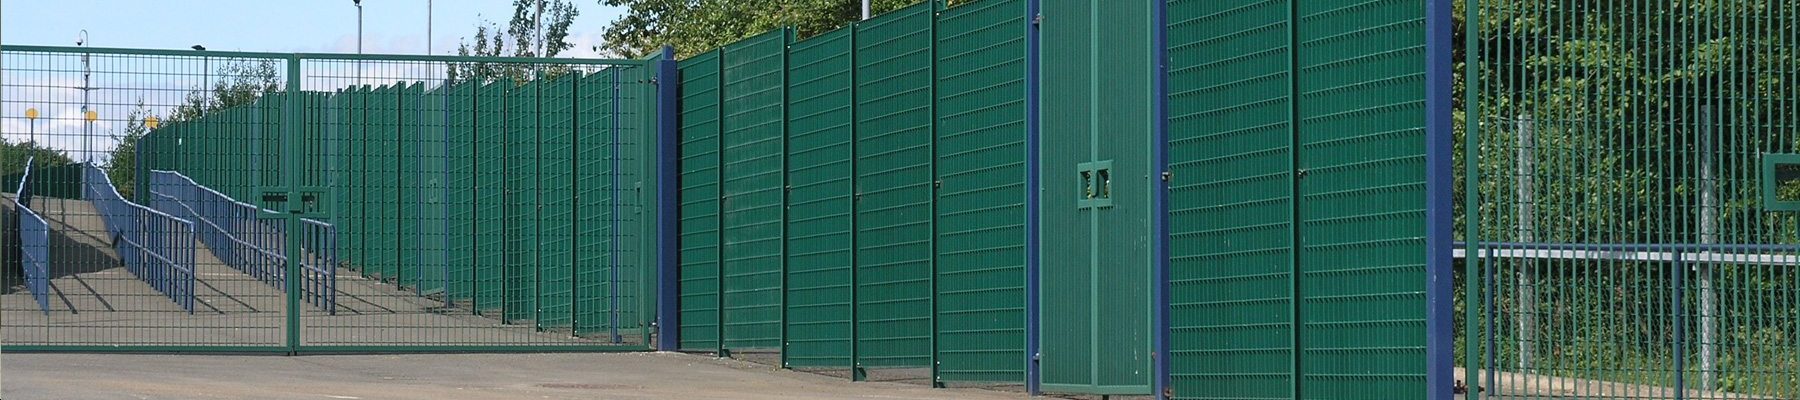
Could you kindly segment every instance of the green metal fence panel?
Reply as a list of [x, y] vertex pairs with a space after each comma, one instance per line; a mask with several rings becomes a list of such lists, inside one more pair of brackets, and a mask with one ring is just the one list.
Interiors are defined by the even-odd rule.
[[507, 89], [514, 83], [502, 81], [482, 84], [477, 98], [475, 138], [476, 142], [475, 203], [475, 273], [474, 302], [477, 312], [494, 312], [504, 307], [504, 267], [507, 263], [508, 213], [507, 202], [507, 160], [513, 155], [508, 152], [507, 132], [509, 111], [512, 101]]
[[393, 238], [393, 280], [399, 286], [417, 293], [424, 293], [422, 270], [430, 264], [423, 251], [423, 244], [431, 240], [424, 238], [421, 228], [427, 216], [423, 209], [427, 204], [426, 183], [421, 180], [424, 147], [429, 140], [423, 114], [427, 100], [421, 82], [403, 85], [396, 94], [397, 101], [395, 109], [398, 125], [390, 154], [393, 160], [392, 186], [385, 188], [391, 195], [392, 214], [396, 223], [390, 234]]
[[1465, 132], [1459, 143], [1460, 241], [1478, 244], [1463, 252], [1466, 322], [1460, 358], [1475, 369], [1466, 378], [1484, 387], [1488, 398], [1557, 399], [1569, 398], [1704, 399], [1800, 397], [1800, 376], [1794, 343], [1800, 340], [1800, 269], [1796, 269], [1793, 155], [1799, 152], [1800, 35], [1800, 3], [1788, 1], [1691, 2], [1604, 2], [1576, 5], [1545, 2], [1466, 1], [1466, 23]]
[[464, 81], [455, 83], [450, 87], [446, 101], [446, 153], [444, 157], [446, 165], [445, 182], [447, 224], [444, 245], [446, 256], [448, 283], [446, 297], [450, 302], [469, 307], [467, 301], [473, 298], [473, 289], [476, 282], [474, 265], [477, 257], [475, 234], [477, 229], [475, 208], [476, 194], [482, 188], [476, 187], [476, 154], [479, 149], [475, 140], [477, 91], [479, 83]]
[[616, 71], [604, 70], [587, 76], [579, 82], [578, 113], [578, 127], [574, 140], [577, 153], [574, 166], [578, 174], [596, 177], [575, 182], [576, 197], [575, 256], [576, 260], [575, 293], [575, 333], [584, 336], [610, 334], [614, 312], [612, 299], [617, 287], [611, 273], [617, 266], [617, 252], [613, 245], [621, 229], [615, 216], [618, 187], [614, 172], [618, 159], [615, 101], [617, 90]]
[[857, 202], [856, 207], [856, 362], [859, 367], [931, 366], [932, 351], [933, 137], [933, 4], [928, 1], [857, 24], [855, 108]]
[[680, 227], [680, 322], [679, 347], [684, 350], [716, 350], [720, 348], [720, 230], [720, 141], [722, 93], [720, 55], [716, 50], [681, 61], [681, 98]]
[[504, 267], [505, 305], [502, 319], [509, 322], [528, 322], [534, 320], [538, 307], [538, 290], [540, 266], [537, 257], [540, 248], [537, 209], [540, 205], [540, 167], [538, 158], [540, 154], [540, 91], [544, 85], [535, 80], [510, 89], [505, 142], [507, 147], [506, 188], [507, 258]]
[[792, 32], [779, 30], [726, 46], [722, 50], [721, 175], [722, 322], [725, 348], [779, 348], [781, 339], [782, 247], [784, 206], [785, 86], [786, 47]]
[[788, 86], [787, 182], [790, 187], [785, 231], [786, 299], [783, 305], [785, 339], [782, 351], [785, 367], [851, 367], [852, 326], [853, 208], [854, 187], [852, 177], [854, 135], [852, 110], [854, 78], [852, 55], [854, 43], [853, 28], [843, 28], [793, 44], [789, 55]]
[[1025, 353], [1026, 129], [1025, 1], [1014, 0], [986, 0], [948, 9], [938, 16], [936, 51], [936, 181], [940, 185], [936, 200], [936, 277], [937, 380], [951, 381], [1023, 382]]
[[448, 101], [452, 93], [452, 87], [440, 85], [424, 93], [419, 99], [417, 134], [412, 157], [417, 172], [411, 174], [416, 193], [415, 229], [410, 233], [416, 254], [413, 263], [417, 270], [416, 291], [422, 295], [446, 298], [449, 278], [446, 248], [448, 233], [448, 216], [446, 192], [446, 173], [447, 141], [451, 134], [448, 124]]
[[1328, 393], [1351, 397], [1424, 398], [1426, 357], [1425, 182], [1425, 5], [1423, 0], [1383, 0], [1351, 5], [1296, 1], [1295, 39], [1297, 169], [1308, 172], [1298, 180], [1298, 228], [1305, 240], [1299, 243], [1301, 394]]
[[1171, 177], [1169, 199], [1172, 384], [1179, 398], [1292, 398], [1295, 393], [1293, 267], [1293, 137], [1289, 35], [1290, 1], [1232, 1], [1190, 0], [1169, 3], [1169, 153]]
[[334, 223], [341, 227], [339, 249], [343, 267], [360, 272], [366, 271], [361, 230], [363, 208], [360, 201], [360, 188], [362, 184], [363, 164], [360, 156], [362, 149], [362, 131], [364, 115], [361, 105], [361, 93], [356, 86], [339, 91], [334, 98], [340, 123], [338, 127], [340, 142], [337, 155], [336, 183], [333, 189], [335, 205]]
[[574, 219], [575, 209], [575, 153], [574, 140], [577, 103], [577, 83], [582, 78], [579, 72], [569, 72], [546, 80], [540, 101], [542, 129], [539, 140], [541, 206], [538, 211], [542, 240], [539, 246], [538, 263], [540, 268], [538, 329], [573, 333], [575, 307]]
[[[657, 154], [659, 125], [656, 103], [643, 100], [659, 98], [654, 68], [612, 68], [617, 91], [614, 97], [616, 124], [614, 140], [618, 148], [617, 187], [616, 193], [619, 234], [614, 240], [617, 261], [613, 270], [615, 323], [622, 334], [650, 335], [650, 320], [655, 313], [656, 295], [642, 288], [656, 287], [660, 252], [650, 245], [659, 235], [657, 217], [659, 200], [656, 173], [661, 157]], [[661, 58], [650, 58], [651, 66]], [[634, 328], [633, 332], [622, 332]]]
[[370, 180], [371, 197], [367, 203], [375, 215], [372, 220], [376, 225], [371, 227], [377, 238], [372, 244], [372, 250], [377, 254], [373, 262], [374, 276], [384, 282], [391, 283], [401, 282], [400, 269], [400, 225], [401, 199], [399, 169], [402, 126], [400, 105], [405, 83], [401, 82], [393, 85], [385, 85], [375, 91], [372, 102], [377, 107], [372, 114], [374, 130], [370, 138], [370, 148], [371, 171], [375, 174]]

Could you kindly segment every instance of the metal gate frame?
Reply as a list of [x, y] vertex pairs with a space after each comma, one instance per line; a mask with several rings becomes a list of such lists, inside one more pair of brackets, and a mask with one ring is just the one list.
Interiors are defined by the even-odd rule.
[[[677, 337], [676, 285], [677, 187], [675, 167], [678, 145], [676, 64], [672, 47], [648, 58], [635, 60], [511, 57], [498, 57], [201, 51], [22, 45], [0, 45], [0, 52], [25, 52], [64, 55], [95, 55], [278, 60], [285, 68], [284, 92], [296, 92], [303, 87], [302, 64], [307, 61], [386, 61], [390, 62], [601, 65], [644, 67], [652, 88], [643, 92], [645, 115], [638, 116], [649, 130], [643, 139], [655, 142], [640, 146], [642, 168], [653, 169], [643, 173], [646, 213], [655, 217], [644, 225], [640, 258], [647, 262], [636, 285], [644, 303], [639, 313], [644, 320], [643, 345], [576, 344], [572, 345], [508, 344], [476, 345], [307, 345], [302, 343], [301, 307], [308, 300], [301, 289], [305, 275], [301, 250], [303, 234], [285, 235], [286, 274], [285, 288], [281, 343], [258, 345], [104, 345], [4, 344], [5, 352], [177, 353], [287, 354], [495, 352], [624, 352], [674, 350]], [[258, 219], [280, 222], [287, 232], [305, 232], [308, 225], [335, 215], [333, 207], [308, 207], [307, 198], [330, 191], [329, 187], [302, 185], [302, 174], [322, 167], [301, 155], [308, 150], [307, 132], [320, 122], [306, 119], [307, 96], [282, 95], [280, 105], [280, 126], [280, 141], [280, 186], [260, 187], [263, 207], [275, 207], [278, 213], [263, 213]]]

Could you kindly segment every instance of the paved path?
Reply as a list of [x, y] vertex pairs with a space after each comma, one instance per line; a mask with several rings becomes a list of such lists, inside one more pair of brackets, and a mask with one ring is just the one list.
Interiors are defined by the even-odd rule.
[[422, 399], [626, 399], [1025, 399], [1024, 394], [972, 389], [932, 389], [925, 386], [893, 383], [857, 383], [819, 375], [773, 369], [767, 366], [695, 355], [667, 353], [605, 353], [599, 354], [503, 355], [309, 356], [305, 357], [51, 354], [8, 354], [5, 361], [4, 396], [9, 399]]

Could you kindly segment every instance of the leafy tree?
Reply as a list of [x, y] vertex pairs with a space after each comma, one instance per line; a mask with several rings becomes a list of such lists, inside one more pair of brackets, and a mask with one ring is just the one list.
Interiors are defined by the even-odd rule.
[[112, 150], [105, 168], [106, 173], [124, 198], [130, 199], [134, 198], [137, 148], [139, 142], [148, 132], [148, 128], [145, 124], [145, 119], [152, 115], [143, 100], [139, 99], [135, 107], [129, 112], [126, 120], [127, 125], [121, 135], [114, 135], [119, 144]]
[[[465, 38], [458, 48], [458, 55], [465, 56], [500, 57], [554, 57], [574, 46], [566, 40], [570, 27], [580, 11], [568, 0], [545, 0], [539, 10], [540, 2], [532, 0], [514, 0], [514, 12], [504, 29], [490, 20], [476, 24], [476, 32], [473, 39]], [[465, 80], [492, 81], [504, 78], [520, 81], [528, 79], [536, 66], [527, 64], [472, 62], [451, 64], [448, 71], [450, 80]], [[550, 73], [561, 74], [567, 67], [541, 66], [556, 69]], [[540, 16], [543, 24], [541, 35], [538, 27]]]
[[[627, 8], [626, 13], [607, 27], [604, 34], [605, 44], [595, 47], [597, 51], [625, 58], [637, 58], [656, 53], [665, 45], [673, 45], [681, 58], [710, 50], [741, 39], [786, 26], [793, 26], [801, 38], [808, 37], [840, 28], [860, 19], [861, 6], [858, 0], [601, 0], [600, 4]], [[879, 14], [917, 3], [921, 0], [872, 0], [872, 13]]]

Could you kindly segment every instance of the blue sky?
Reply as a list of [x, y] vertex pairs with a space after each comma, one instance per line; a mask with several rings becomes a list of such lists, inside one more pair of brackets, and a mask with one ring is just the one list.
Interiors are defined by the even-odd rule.
[[[288, 52], [356, 52], [356, 9], [351, 0], [236, 0], [137, 0], [0, 0], [0, 40], [7, 44], [52, 45], [73, 45], [78, 32], [86, 28], [93, 46], [170, 49], [185, 49], [198, 43], [212, 50]], [[426, 54], [427, 0], [364, 0], [364, 52]], [[432, 5], [432, 53], [453, 54], [459, 39], [473, 34], [475, 24], [483, 17], [501, 24], [512, 15], [511, 0], [436, 0]], [[618, 9], [599, 5], [597, 0], [574, 0], [581, 13], [571, 28], [571, 41], [577, 44], [566, 56], [598, 57], [590, 48], [600, 42], [602, 29], [622, 12]]]
[[[186, 50], [197, 43], [215, 51], [356, 53], [357, 44], [357, 10], [351, 0], [284, 1], [228, 0], [0, 0], [0, 42], [10, 45], [42, 45], [73, 46], [79, 30], [88, 30], [89, 46]], [[153, 114], [164, 115], [191, 88], [199, 88], [206, 79], [200, 60], [129, 59], [96, 57], [92, 97], [83, 101], [79, 58], [72, 56], [16, 55], [7, 55], [0, 100], [0, 135], [15, 142], [35, 138], [40, 144], [65, 150], [78, 159], [84, 154], [104, 155], [114, 144], [133, 103], [146, 102]], [[372, 53], [425, 54], [427, 50], [427, 0], [364, 0], [364, 52]], [[484, 19], [502, 23], [512, 14], [511, 0], [435, 0], [432, 4], [432, 54], [453, 54], [460, 39], [473, 34], [476, 23]], [[622, 10], [599, 5], [597, 0], [574, 0], [581, 12], [571, 29], [570, 40], [576, 46], [560, 56], [600, 58], [591, 48], [600, 42], [604, 27], [619, 16]], [[307, 90], [327, 90], [353, 82], [343, 80], [311, 79]], [[81, 105], [90, 102], [99, 115], [96, 123], [84, 123]], [[23, 117], [27, 108], [38, 109], [42, 117], [34, 121]], [[171, 76], [154, 72], [172, 72], [185, 75]], [[363, 83], [380, 84], [378, 77]]]

